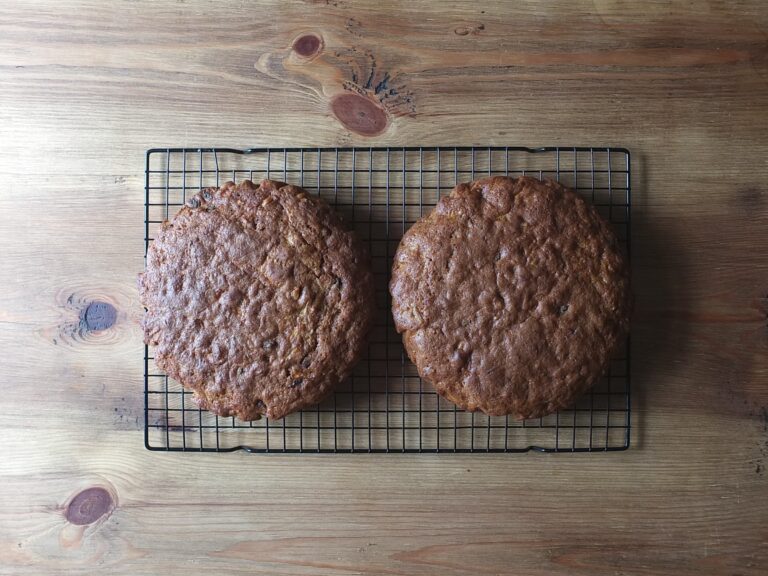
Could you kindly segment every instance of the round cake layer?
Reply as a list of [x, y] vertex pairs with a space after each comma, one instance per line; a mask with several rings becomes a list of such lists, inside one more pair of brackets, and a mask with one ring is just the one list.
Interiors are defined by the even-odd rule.
[[369, 261], [362, 246], [325, 202], [297, 187], [265, 179], [258, 187], [249, 181], [201, 190], [170, 222], [165, 222], [148, 250], [146, 270], [139, 280], [141, 300], [147, 310], [143, 323], [146, 344], [153, 345], [156, 365], [193, 392], [199, 406], [220, 415], [252, 420], [263, 414], [276, 419], [320, 401], [349, 373], [362, 352], [373, 316], [373, 287]]
[[526, 418], [539, 417], [569, 406], [605, 372], [613, 352], [626, 336], [631, 308], [628, 265], [609, 226], [596, 210], [572, 191], [554, 181], [529, 178], [490, 177], [457, 186], [450, 195], [441, 199], [433, 211], [406, 231], [395, 256], [390, 287], [395, 326], [403, 336], [406, 351], [423, 378], [433, 384], [440, 394], [466, 410]]

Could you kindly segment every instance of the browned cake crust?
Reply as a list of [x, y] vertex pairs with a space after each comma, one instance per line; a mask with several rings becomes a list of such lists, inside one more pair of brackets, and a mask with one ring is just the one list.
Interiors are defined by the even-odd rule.
[[373, 287], [369, 263], [363, 248], [326, 203], [297, 187], [265, 179], [258, 187], [250, 181], [205, 189], [191, 199], [170, 222], [165, 222], [148, 250], [146, 271], [139, 278], [141, 300], [147, 310], [143, 323], [146, 344], [154, 346], [155, 363], [170, 376], [192, 390], [198, 406], [223, 416], [234, 415], [243, 420], [253, 420], [263, 414], [276, 419], [320, 401], [347, 375], [363, 350], [373, 313]]
[[457, 186], [434, 210], [406, 233], [396, 253], [390, 286], [395, 324], [420, 375], [435, 386], [440, 394], [466, 410], [528, 418], [543, 416], [571, 405], [605, 370], [616, 347], [626, 336], [631, 308], [628, 265], [609, 226], [594, 209], [572, 191], [553, 181], [529, 178], [490, 177]]

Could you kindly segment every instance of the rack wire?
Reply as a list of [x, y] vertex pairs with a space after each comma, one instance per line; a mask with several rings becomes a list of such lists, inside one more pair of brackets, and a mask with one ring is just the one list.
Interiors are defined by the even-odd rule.
[[388, 284], [393, 255], [404, 232], [457, 184], [487, 175], [526, 175], [554, 178], [577, 191], [611, 223], [629, 256], [630, 248], [630, 153], [623, 148], [547, 147], [392, 147], [384, 148], [166, 148], [146, 151], [145, 210], [145, 254], [158, 227], [184, 204], [188, 194], [232, 180], [271, 178], [297, 184], [329, 201], [369, 247], [376, 284], [377, 317], [367, 351], [350, 376], [326, 402], [278, 420], [243, 421], [202, 411], [192, 402], [190, 393], [156, 367], [151, 348], [144, 349], [145, 445], [150, 450], [177, 451], [324, 452], [602, 452], [628, 449], [630, 442], [630, 341], [611, 361], [609, 372], [571, 408], [543, 418], [524, 421], [465, 412], [438, 396], [429, 384], [422, 382], [405, 352], [391, 320]]

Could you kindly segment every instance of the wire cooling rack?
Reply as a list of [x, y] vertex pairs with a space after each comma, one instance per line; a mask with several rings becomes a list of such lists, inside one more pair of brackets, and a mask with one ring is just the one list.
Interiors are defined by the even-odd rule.
[[145, 445], [149, 450], [182, 451], [320, 452], [558, 452], [615, 451], [630, 447], [630, 373], [629, 342], [612, 361], [608, 372], [573, 408], [542, 418], [524, 421], [465, 412], [438, 396], [429, 384], [422, 382], [405, 352], [391, 318], [388, 286], [392, 257], [405, 230], [457, 184], [487, 175], [529, 175], [553, 178], [575, 189], [611, 223], [629, 255], [630, 243], [630, 153], [622, 148], [553, 147], [532, 149], [517, 147], [410, 147], [406, 148], [358, 148], [150, 149], [146, 156], [145, 251], [158, 227], [184, 204], [188, 194], [232, 180], [272, 178], [299, 185], [329, 201], [368, 245], [375, 277], [378, 314], [367, 352], [352, 374], [326, 402], [277, 421], [243, 422], [231, 417], [219, 417], [195, 407], [190, 393], [156, 368], [151, 347], [144, 351]]

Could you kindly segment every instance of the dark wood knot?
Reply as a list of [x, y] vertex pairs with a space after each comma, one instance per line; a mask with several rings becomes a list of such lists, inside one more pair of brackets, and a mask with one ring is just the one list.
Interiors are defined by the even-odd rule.
[[117, 316], [117, 312], [114, 306], [109, 303], [101, 301], [91, 301], [83, 311], [81, 320], [84, 327], [89, 331], [100, 331], [108, 329], [114, 325]]
[[322, 39], [318, 36], [314, 34], [306, 34], [299, 37], [294, 40], [292, 47], [296, 54], [304, 58], [310, 58], [318, 54], [322, 47]]
[[332, 100], [331, 105], [332, 112], [345, 128], [357, 134], [370, 137], [381, 134], [388, 127], [388, 118], [385, 110], [369, 99], [354, 93], [346, 93], [337, 96]]
[[84, 525], [91, 524], [109, 512], [112, 508], [114, 504], [111, 494], [106, 489], [99, 487], [91, 487], [82, 491], [75, 496], [68, 505], [65, 514], [67, 520], [71, 523], [77, 525]]

